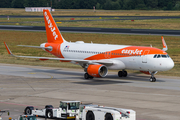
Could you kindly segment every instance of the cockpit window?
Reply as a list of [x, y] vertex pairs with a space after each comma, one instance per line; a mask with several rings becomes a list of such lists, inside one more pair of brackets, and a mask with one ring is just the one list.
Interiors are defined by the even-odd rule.
[[157, 58], [160, 58], [161, 56], [162, 55], [157, 55]]
[[167, 56], [166, 55], [162, 55], [161, 54], [162, 58], [167, 58]]
[[155, 54], [153, 58], [169, 58], [169, 55], [168, 54], [166, 55]]

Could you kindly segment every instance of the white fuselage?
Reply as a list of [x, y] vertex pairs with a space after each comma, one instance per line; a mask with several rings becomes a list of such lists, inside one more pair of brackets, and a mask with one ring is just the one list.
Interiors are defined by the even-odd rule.
[[142, 51], [141, 48], [141, 47], [136, 46], [132, 46], [136, 48], [136, 51], [135, 51], [128, 49], [130, 51], [123, 52], [127, 49], [125, 48], [131, 48], [131, 46], [118, 45], [101, 44], [85, 43], [81, 41], [79, 41], [74, 43], [69, 42], [65, 42], [63, 43], [59, 46], [63, 57], [65, 58], [72, 59], [92, 60], [108, 60], [113, 62], [115, 64], [111, 65], [107, 65], [108, 69], [118, 69], [116, 70], [123, 69], [127, 69], [145, 71], [165, 71], [170, 69], [173, 68], [174, 64], [173, 60], [169, 57], [164, 57], [154, 58], [154, 54], [158, 54], [158, 50], [157, 53], [153, 51], [153, 54], [146, 54], [144, 53], [150, 52], [151, 47], [144, 47]]

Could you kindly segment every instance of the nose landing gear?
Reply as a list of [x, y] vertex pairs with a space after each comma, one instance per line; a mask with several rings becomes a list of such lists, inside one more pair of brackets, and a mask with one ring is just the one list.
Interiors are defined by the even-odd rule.
[[154, 72], [148, 72], [152, 75], [151, 76], [149, 80], [151, 82], [156, 82], [156, 78], [154, 76], [155, 73], [156, 75], [157, 71], [152, 71]]

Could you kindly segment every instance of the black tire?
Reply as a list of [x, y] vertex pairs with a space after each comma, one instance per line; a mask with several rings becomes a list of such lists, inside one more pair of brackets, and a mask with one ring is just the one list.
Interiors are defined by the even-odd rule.
[[31, 115], [32, 114], [32, 110], [34, 110], [34, 107], [33, 106], [29, 106], [25, 108], [24, 113], [26, 115]]
[[127, 77], [127, 71], [123, 71], [123, 77]]
[[51, 118], [49, 119], [53, 118], [53, 114], [52, 110], [48, 110], [47, 108], [46, 113], [46, 118]]
[[105, 120], [113, 120], [113, 118], [111, 114], [109, 113], [108, 112], [105, 116]]
[[45, 109], [53, 108], [53, 106], [51, 105], [47, 105], [46, 104]]
[[156, 78], [155, 77], [151, 77], [149, 80], [151, 81], [149, 82], [156, 82]]
[[123, 76], [123, 72], [121, 71], [119, 71], [118, 74], [119, 77], [122, 77]]
[[93, 79], [94, 77], [89, 75], [89, 79]]
[[94, 113], [90, 111], [88, 111], [86, 115], [86, 120], [95, 120]]
[[84, 76], [85, 79], [89, 79], [89, 74], [87, 73], [85, 73]]

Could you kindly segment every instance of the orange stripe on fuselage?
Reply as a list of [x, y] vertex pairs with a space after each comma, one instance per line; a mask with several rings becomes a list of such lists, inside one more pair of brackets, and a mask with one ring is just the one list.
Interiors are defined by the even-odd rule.
[[[145, 47], [133, 46], [129, 46], [131, 47], [127, 47], [120, 49], [109, 51], [99, 54], [94, 55], [85, 59], [86, 60], [96, 60], [105, 59], [116, 58], [123, 57], [138, 56], [145, 55], [149, 54], [147, 55], [156, 54], [167, 54], [167, 53], [159, 49], [150, 47]], [[145, 52], [145, 51], [149, 51], [150, 52]]]

